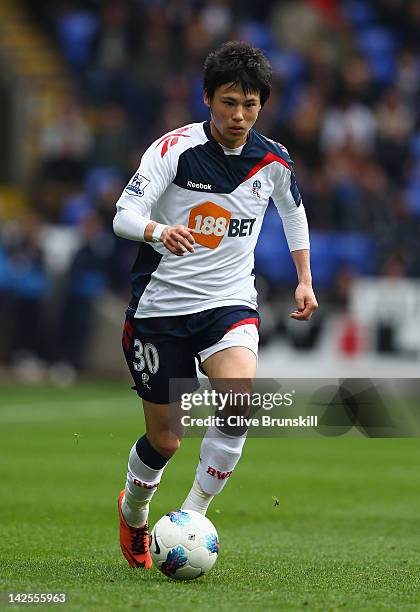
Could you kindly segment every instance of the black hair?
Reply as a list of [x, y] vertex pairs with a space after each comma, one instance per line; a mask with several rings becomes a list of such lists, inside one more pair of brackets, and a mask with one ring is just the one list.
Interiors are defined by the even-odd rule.
[[211, 101], [217, 87], [227, 83], [240, 84], [245, 93], [259, 92], [262, 107], [270, 95], [272, 83], [272, 71], [268, 59], [260, 49], [253, 47], [248, 43], [240, 41], [230, 41], [225, 43], [217, 49], [209, 53], [204, 63], [204, 79], [203, 88]]

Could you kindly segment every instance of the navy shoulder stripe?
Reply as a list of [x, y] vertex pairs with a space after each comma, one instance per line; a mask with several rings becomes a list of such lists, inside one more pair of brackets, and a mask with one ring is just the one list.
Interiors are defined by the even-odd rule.
[[254, 131], [254, 140], [261, 141], [261, 146], [265, 148], [284, 160], [291, 168], [293, 165], [293, 161], [287, 149], [281, 144], [270, 139], [259, 133]]
[[211, 134], [209, 126], [205, 122], [204, 130], [208, 139], [205, 143], [191, 146], [181, 153], [178, 160], [177, 171], [173, 183], [182, 188], [188, 190], [211, 193], [232, 193], [239, 185], [247, 180], [264, 167], [274, 162], [279, 162], [291, 171], [293, 163], [286, 149], [251, 129], [247, 141], [240, 155], [226, 155], [221, 147]]

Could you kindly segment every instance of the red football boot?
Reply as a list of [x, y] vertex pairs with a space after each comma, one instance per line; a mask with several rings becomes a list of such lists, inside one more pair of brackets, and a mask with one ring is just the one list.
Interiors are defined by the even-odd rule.
[[120, 524], [120, 546], [123, 554], [132, 568], [139, 568], [150, 569], [152, 565], [152, 560], [149, 549], [151, 538], [148, 531], [148, 522], [144, 526], [138, 528], [130, 526], [125, 520], [122, 513], [121, 506], [125, 491], [122, 490], [119, 495], [118, 502], [118, 508]]

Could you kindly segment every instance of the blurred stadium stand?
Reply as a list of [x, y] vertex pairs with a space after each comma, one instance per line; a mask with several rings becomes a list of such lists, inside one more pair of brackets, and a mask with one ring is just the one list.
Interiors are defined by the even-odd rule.
[[[201, 66], [208, 51], [227, 39], [244, 39], [264, 49], [274, 66], [274, 91], [255, 128], [289, 147], [311, 227], [313, 277], [321, 308], [312, 322], [299, 328], [286, 319], [291, 304], [295, 274], [275, 207], [268, 208], [257, 250], [255, 266], [264, 316], [261, 363], [273, 363], [282, 368], [298, 350], [301, 365], [307, 357], [309, 373], [316, 354], [323, 356], [317, 363], [333, 362], [337, 356], [378, 359], [380, 351], [405, 366], [420, 361], [420, 341], [405, 342], [414, 334], [393, 332], [403, 343], [387, 341], [385, 327], [372, 315], [368, 324], [352, 305], [359, 286], [382, 287], [372, 294], [383, 300], [418, 284], [420, 272], [420, 0], [308, 0], [252, 2], [245, 0], [120, 0], [116, 1], [2, 0], [0, 7], [0, 131], [4, 151], [0, 165], [0, 362], [29, 378], [42, 378], [48, 368], [65, 382], [82, 370], [124, 372], [119, 349], [119, 330], [129, 291], [127, 275], [137, 247], [111, 234], [115, 202], [149, 142], [170, 129], [208, 118], [201, 96]], [[409, 311], [420, 329], [420, 306]], [[384, 291], [382, 281], [389, 279], [396, 283]]]

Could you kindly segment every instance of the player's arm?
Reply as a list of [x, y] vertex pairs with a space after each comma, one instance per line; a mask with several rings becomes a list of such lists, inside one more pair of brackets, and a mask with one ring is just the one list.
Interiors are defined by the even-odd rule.
[[298, 285], [295, 291], [297, 309], [291, 313], [289, 317], [299, 320], [309, 320], [314, 311], [319, 307], [312, 287], [312, 278], [310, 266], [310, 246], [308, 225], [305, 211], [293, 172], [282, 169], [282, 173], [277, 183], [275, 192], [273, 194], [273, 199], [282, 220], [285, 234], [294, 264], [295, 264], [298, 278]]
[[181, 257], [187, 251], [194, 253], [194, 239], [189, 229], [182, 225], [172, 226], [162, 225], [152, 221], [147, 224], [144, 233], [144, 241], [149, 242], [156, 241], [156, 236], [169, 251]]
[[151, 242], [162, 242], [169, 251], [177, 255], [182, 255], [187, 251], [194, 252], [193, 244], [195, 240], [186, 226], [178, 225], [174, 227], [158, 223], [150, 219], [151, 207], [155, 204], [174, 178], [176, 173], [175, 162], [169, 151], [163, 158], [160, 153], [160, 149], [154, 142], [144, 155], [137, 171], [133, 176], [116, 204], [117, 212], [114, 218], [113, 225], [115, 234], [128, 240]]
[[114, 218], [113, 226], [115, 234], [126, 239], [137, 241], [152, 242], [162, 242], [165, 247], [171, 252], [177, 255], [182, 256], [187, 251], [194, 253], [194, 239], [189, 229], [182, 225], [172, 226], [165, 225], [152, 221], [138, 212], [130, 209], [119, 209]]
[[297, 306], [296, 310], [290, 313], [290, 317], [299, 320], [309, 320], [314, 311], [319, 307], [312, 287], [312, 279], [310, 267], [310, 253], [309, 249], [300, 249], [290, 252], [296, 268], [298, 277], [298, 285], [295, 291], [295, 298]]

